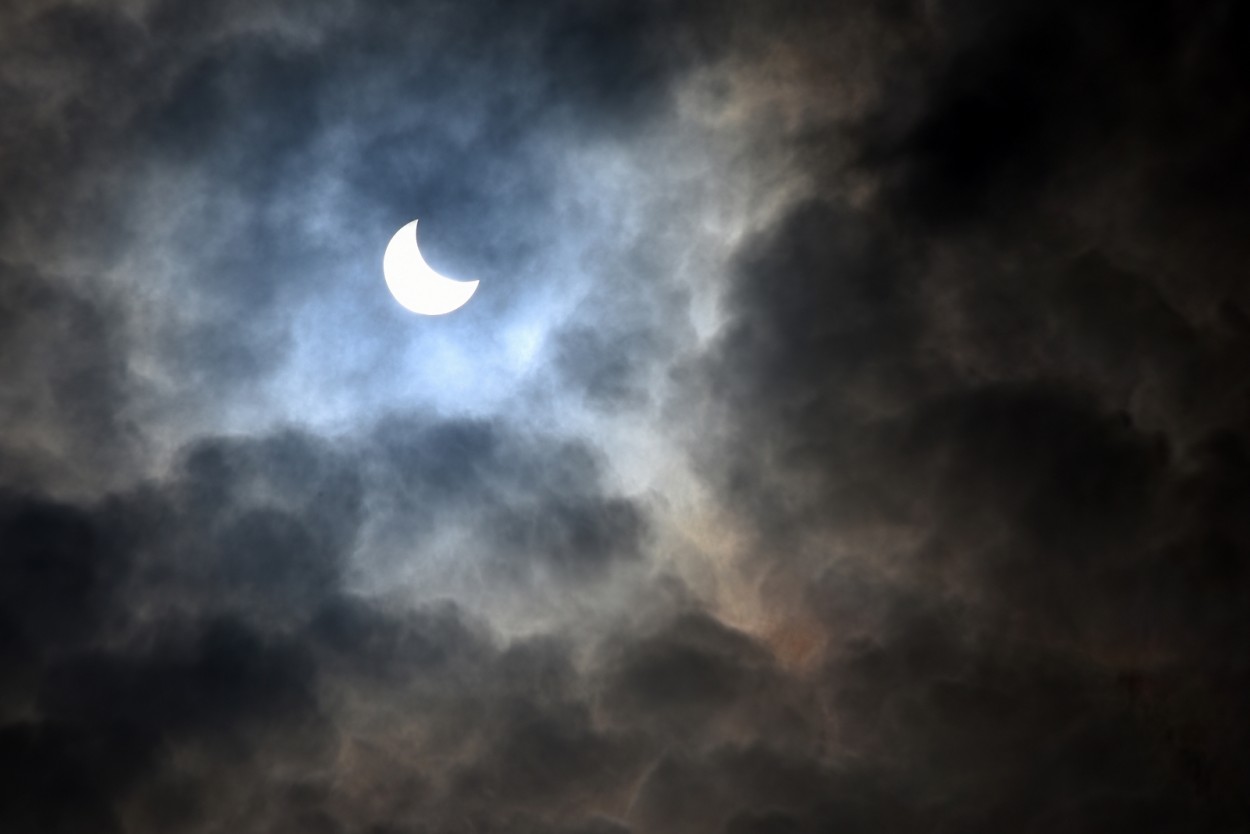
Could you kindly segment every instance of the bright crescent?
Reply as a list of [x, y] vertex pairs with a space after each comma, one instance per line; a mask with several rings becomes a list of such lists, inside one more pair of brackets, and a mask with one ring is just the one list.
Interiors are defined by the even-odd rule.
[[388, 287], [395, 299], [405, 308], [415, 313], [432, 316], [447, 314], [464, 305], [477, 289], [478, 281], [457, 281], [438, 274], [426, 263], [419, 250], [417, 238], [417, 219], [403, 226], [391, 239], [383, 257], [383, 270]]

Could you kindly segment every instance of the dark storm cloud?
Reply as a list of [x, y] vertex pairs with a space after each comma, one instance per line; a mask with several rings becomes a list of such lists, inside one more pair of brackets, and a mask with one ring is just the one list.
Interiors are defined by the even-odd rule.
[[[748, 562], [780, 606], [802, 602], [830, 636], [824, 691], [841, 740], [888, 791], [901, 817], [871, 809], [872, 830], [936, 823], [959, 830], [1048, 829], [1224, 830], [1245, 821], [1246, 725], [1230, 708], [1245, 683], [1247, 564], [1245, 456], [1250, 430], [1240, 318], [1248, 300], [1230, 265], [1244, 261], [1244, 205], [1229, 201], [1198, 157], [1219, 160], [1250, 131], [1242, 97], [1221, 81], [1235, 53], [1219, 44], [1241, 11], [1233, 5], [1016, 4], [1005, 11], [974, 3], [929, 5], [917, 48], [884, 71], [886, 96], [851, 133], [862, 145], [850, 172], [881, 183], [873, 197], [854, 203], [838, 191], [847, 171], [741, 248], [730, 298], [733, 316], [704, 365], [688, 374], [728, 411], [729, 437], [703, 447], [706, 463], [769, 557]], [[1244, 165], [1229, 158], [1221, 172], [1238, 182]]]
[[[0, 827], [6, 831], [483, 832], [782, 834], [836, 831], [1240, 831], [1249, 817], [1250, 735], [1242, 703], [1250, 678], [1250, 399], [1244, 155], [1250, 124], [1240, 86], [1245, 10], [1231, 3], [939, 2], [814, 7], [801, 3], [715, 7], [657, 3], [285, 4], [158, 3], [142, 14], [82, 4], [16, 4], [0, 14], [0, 374]], [[487, 319], [516, 299], [526, 270], [590, 227], [596, 185], [559, 181], [553, 165], [585, 142], [635, 154], [653, 129], [685, 118], [674, 93], [691, 70], [726, 73], [726, 118], [707, 131], [744, 131], [740, 146], [797, 167], [800, 195], [770, 193], [729, 262], [721, 328], [699, 352], [659, 236], [584, 241], [579, 269], [546, 278], [580, 303], [539, 348], [549, 412], [463, 415], [412, 404], [374, 410], [363, 382], [350, 386], [367, 415], [337, 433], [250, 427], [246, 408], [298, 347], [296, 305], [334, 293], [342, 277], [327, 264], [375, 257], [390, 229], [432, 205], [430, 258], [482, 279]], [[620, 490], [607, 452], [546, 417], [585, 405], [595, 417], [668, 414], [742, 553], [710, 557], [759, 593], [764, 625], [743, 631], [736, 598], [716, 609], [668, 575], [660, 505]], [[185, 421], [216, 408], [245, 417], [185, 442], [167, 466], [151, 448], [183, 439], [143, 431], [164, 396]], [[586, 620], [507, 629], [491, 619], [500, 598], [525, 615], [565, 598]], [[344, 316], [315, 320], [349, 334], [325, 350], [347, 352], [392, 320], [368, 310], [368, 335]], [[681, 196], [651, 195], [664, 210], [647, 232], [699, 209]], [[471, 309], [430, 334], [489, 332]], [[734, 122], [734, 105], [768, 114]], [[684, 351], [667, 388], [661, 372]]]
[[1229, 212], [1224, 219], [1244, 223], [1244, 206], [1227, 196], [1248, 174], [1239, 147], [1250, 114], [1234, 78], [1245, 76], [1244, 58], [1229, 40], [1246, 27], [1245, 10], [1235, 3], [1180, 4], [1164, 0], [1131, 6], [1111, 0], [1092, 3], [1012, 3], [990, 15], [980, 3], [937, 3], [932, 5], [933, 48], [922, 51], [896, 74], [898, 86], [884, 103], [866, 147], [865, 158], [887, 170], [896, 208], [938, 222], [985, 219], [985, 212], [1025, 212], [1057, 185], [1059, 200], [1087, 182], [1118, 173], [1147, 177], [1137, 186], [1152, 189], [1134, 209], [1150, 214]]
[[600, 656], [602, 683], [600, 704], [607, 719], [621, 726], [643, 729], [664, 741], [679, 740], [696, 748], [722, 744], [726, 730], [739, 726], [768, 739], [772, 745], [802, 747], [812, 742], [811, 729], [800, 718], [799, 694], [795, 692], [769, 652], [754, 641], [701, 613], [687, 613], [663, 625], [656, 633], [632, 635], [602, 649]]
[[4, 466], [0, 483], [14, 478], [29, 483], [59, 482], [72, 484], [104, 468], [128, 469], [127, 458], [141, 445], [127, 414], [128, 379], [124, 366], [125, 343], [115, 326], [116, 308], [109, 302], [57, 284], [33, 266], [0, 261], [0, 354], [6, 366], [5, 383], [0, 399], [6, 418], [5, 438], [0, 441], [0, 462]]
[[468, 526], [482, 550], [487, 567], [501, 575], [530, 579], [536, 570], [543, 579], [581, 579], [599, 576], [615, 562], [637, 560], [647, 536], [647, 521], [639, 505], [625, 498], [604, 493], [602, 463], [591, 450], [580, 444], [526, 441], [485, 422], [447, 421], [424, 425], [397, 419], [385, 422], [378, 430], [375, 447], [379, 460], [384, 460], [380, 503], [385, 503], [393, 520], [389, 534], [419, 541], [450, 519]]
[[[700, 612], [679, 616], [640, 637], [614, 636], [591, 670], [579, 664], [572, 644], [557, 636], [504, 641], [450, 600], [419, 607], [389, 605], [347, 589], [343, 572], [365, 510], [377, 512], [362, 485], [377, 466], [437, 472], [437, 459], [466, 453], [450, 443], [433, 445], [426, 463], [349, 456], [313, 437], [288, 433], [243, 441], [204, 441], [188, 451], [170, 479], [80, 507], [7, 492], [0, 517], [5, 573], [0, 607], [6, 675], [1, 759], [6, 769], [3, 824], [15, 830], [195, 830], [215, 824], [243, 830], [371, 830], [374, 824], [405, 830], [620, 831], [629, 819], [646, 830], [701, 830], [738, 809], [810, 801], [818, 792], [818, 774], [795, 751], [810, 751], [798, 683], [788, 682], [765, 647]], [[476, 427], [477, 441], [461, 444], [509, 455], [509, 442]], [[728, 728], [733, 738], [759, 739], [768, 746], [738, 752], [721, 737]], [[430, 424], [425, 437], [475, 433], [462, 426]], [[672, 789], [691, 780], [701, 788], [693, 800], [680, 799]], [[539, 523], [559, 523], [559, 511], [534, 510]], [[713, 798], [725, 808], [712, 814], [700, 803]]]
[[[507, 813], [574, 817], [603, 796], [619, 795], [644, 752], [625, 732], [605, 733], [594, 726], [567, 645], [539, 639], [506, 647], [451, 601], [415, 610], [387, 608], [346, 588], [346, 562], [367, 513], [384, 513], [369, 480], [381, 469], [413, 485], [434, 478], [451, 495], [447, 507], [476, 507], [496, 565], [524, 573], [526, 559], [552, 559], [552, 570], [582, 578], [603, 567], [578, 567], [567, 560], [602, 562], [615, 535], [631, 543], [641, 512], [621, 498], [598, 498], [575, 448], [562, 453], [540, 448], [542, 463], [526, 464], [527, 446], [489, 426], [413, 422], [406, 455], [353, 456], [311, 436], [289, 433], [248, 440], [205, 440], [186, 452], [173, 477], [81, 508], [15, 492], [5, 493], [0, 520], [5, 572], [0, 607], [5, 665], [6, 828], [50, 830], [190, 827], [231, 818], [205, 798], [217, 790], [245, 804], [308, 787], [309, 799], [238, 822], [248, 830], [295, 823], [285, 817], [317, 807], [331, 820], [338, 814], [436, 818]], [[417, 756], [404, 766], [416, 794], [368, 800], [320, 783], [345, 747], [356, 748], [346, 779], [373, 779], [373, 758]], [[544, 473], [576, 494], [540, 487], [519, 499], [486, 460], [508, 459], [533, 481]], [[422, 496], [410, 492], [390, 497], [420, 508]], [[386, 438], [402, 435], [402, 422], [387, 423]], [[421, 739], [407, 751], [393, 733]], [[522, 536], [507, 520], [528, 517]], [[378, 727], [376, 713], [396, 716]]]
[[161, 766], [162, 755], [173, 745], [202, 745], [225, 761], [252, 759], [258, 746], [274, 752], [292, 735], [315, 737], [310, 724], [297, 733], [292, 729], [316, 716], [310, 686], [312, 668], [304, 648], [276, 635], [266, 636], [229, 617], [161, 622], [162, 630], [134, 634], [134, 612], [125, 605], [124, 585], [132, 568], [112, 512], [77, 509], [8, 494], [4, 502], [5, 601], [3, 615], [9, 669], [19, 670], [6, 688], [4, 742], [5, 782], [4, 825], [13, 830], [118, 830], [119, 800]]

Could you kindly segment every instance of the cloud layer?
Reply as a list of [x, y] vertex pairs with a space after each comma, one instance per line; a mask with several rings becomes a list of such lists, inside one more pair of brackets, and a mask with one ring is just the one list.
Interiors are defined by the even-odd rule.
[[[1250, 680], [1250, 431], [1247, 171], [1242, 8], [1233, 3], [787, 3], [327, 3], [17, 3], [0, 14], [0, 564], [0, 829], [17, 832], [183, 832], [791, 834], [837, 831], [1239, 831], [1249, 819], [1250, 731], [1241, 702]], [[425, 255], [444, 273], [483, 281], [473, 303], [447, 319], [415, 320], [385, 297], [377, 264], [390, 233], [420, 215]]]

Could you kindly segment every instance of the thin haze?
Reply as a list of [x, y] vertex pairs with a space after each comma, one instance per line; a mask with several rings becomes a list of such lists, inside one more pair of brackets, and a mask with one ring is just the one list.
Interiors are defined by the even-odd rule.
[[[1250, 369], [1248, 9], [1225, 2], [971, 0], [472, 2], [16, 1], [0, 14], [0, 832], [82, 834], [824, 834], [828, 832], [1240, 832], [1250, 823]], [[387, 293], [380, 260], [392, 233], [417, 217], [424, 257], [443, 275], [482, 282], [468, 305], [444, 318], [412, 316]]]

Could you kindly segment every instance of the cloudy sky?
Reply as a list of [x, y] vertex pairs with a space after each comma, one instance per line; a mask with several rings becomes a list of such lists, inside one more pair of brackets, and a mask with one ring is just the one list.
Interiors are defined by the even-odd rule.
[[[818, 834], [830, 832], [1238, 832], [1250, 823], [1250, 475], [1250, 60], [1250, 11], [1236, 0], [742, 0], [13, 0], [0, 18], [0, 831], [35, 834]], [[481, 287], [463, 309], [438, 319], [409, 314], [387, 293], [380, 262], [390, 235], [415, 217], [432, 267]]]

